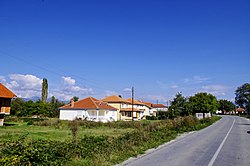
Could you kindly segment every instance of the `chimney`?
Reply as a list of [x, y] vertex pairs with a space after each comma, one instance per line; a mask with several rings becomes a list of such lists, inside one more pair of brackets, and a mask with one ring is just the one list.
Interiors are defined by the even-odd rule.
[[73, 97], [70, 101], [70, 107], [73, 108], [74, 106], [74, 102]]

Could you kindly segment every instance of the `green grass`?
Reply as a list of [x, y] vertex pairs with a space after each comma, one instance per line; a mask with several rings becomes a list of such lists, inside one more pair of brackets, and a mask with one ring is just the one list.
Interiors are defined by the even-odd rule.
[[[195, 130], [199, 130], [208, 126], [214, 122], [220, 119], [220, 117], [215, 116], [210, 119], [199, 120], [192, 116], [185, 117], [181, 117], [171, 120], [153, 121], [123, 122], [101, 123], [82, 121], [75, 121], [71, 122], [63, 121], [58, 121], [58, 119], [52, 119], [34, 122], [29, 120], [26, 122], [21, 121], [13, 122], [7, 122], [8, 126], [0, 127], [0, 164], [13, 163], [13, 165], [89, 165], [112, 165], [117, 164], [133, 156], [144, 153], [148, 149], [154, 148], [173, 139], [178, 135], [182, 133]], [[76, 137], [72, 137], [72, 129], [78, 128]]]
[[[8, 126], [6, 126], [0, 127], [0, 140], [3, 141], [13, 141], [18, 140], [20, 136], [28, 134], [27, 135], [27, 139], [33, 139], [37, 140], [39, 139], [46, 140], [63, 141], [72, 139], [72, 135], [71, 131], [67, 126], [62, 127], [48, 126], [43, 126], [27, 125], [27, 122], [8, 122], [4, 124]], [[130, 128], [120, 129], [104, 127], [90, 128], [86, 128], [79, 126], [78, 131], [77, 137], [80, 138], [84, 136], [84, 135], [95, 136], [112, 136], [117, 137], [125, 133], [127, 133], [132, 131], [134, 130]]]

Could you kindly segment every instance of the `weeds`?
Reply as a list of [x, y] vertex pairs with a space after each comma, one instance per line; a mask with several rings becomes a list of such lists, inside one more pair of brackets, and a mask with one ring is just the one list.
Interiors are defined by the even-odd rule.
[[[163, 143], [176, 137], [180, 133], [196, 129], [200, 129], [211, 124], [219, 118], [215, 117], [199, 121], [194, 117], [188, 116], [186, 117], [180, 117], [173, 120], [152, 121], [130, 122], [121, 122], [99, 123], [75, 120], [67, 123], [72, 133], [73, 139], [64, 141], [39, 140], [25, 139], [28, 135], [24, 135], [16, 141], [3, 143], [0, 147], [0, 165], [58, 165], [114, 165], [132, 156], [135, 156], [142, 153], [147, 149], [156, 147]], [[135, 130], [126, 133], [117, 137], [107, 136], [89, 136], [85, 135], [81, 138], [77, 137], [78, 130], [79, 126], [89, 128], [98, 127], [121, 128], [132, 128]], [[36, 125], [60, 126], [65, 124], [61, 121], [46, 121], [35, 122]]]

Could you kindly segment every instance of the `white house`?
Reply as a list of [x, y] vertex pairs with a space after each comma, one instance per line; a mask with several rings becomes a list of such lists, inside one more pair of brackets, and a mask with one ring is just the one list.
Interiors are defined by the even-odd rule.
[[106, 102], [98, 100], [97, 99], [92, 97], [88, 97], [88, 98], [83, 99], [76, 102], [75, 103], [72, 99], [70, 103], [71, 104], [68, 104], [59, 108], [60, 112], [59, 120], [65, 120], [84, 119], [94, 121], [100, 121], [104, 122], [111, 121], [117, 121], [117, 109], [109, 105]]
[[152, 104], [152, 107], [158, 111], [168, 111], [168, 107], [162, 104]]
[[[109, 105], [118, 109], [118, 120], [125, 120], [129, 121], [132, 120], [132, 116], [134, 120], [138, 120], [142, 119], [146, 117], [146, 115], [149, 115], [149, 110], [150, 108], [143, 103], [136, 100], [134, 100], [133, 105], [133, 110], [132, 109], [132, 99], [124, 99], [119, 96], [113, 95], [114, 96], [109, 96], [100, 100], [108, 103]], [[132, 111], [133, 112], [133, 116], [132, 115]]]

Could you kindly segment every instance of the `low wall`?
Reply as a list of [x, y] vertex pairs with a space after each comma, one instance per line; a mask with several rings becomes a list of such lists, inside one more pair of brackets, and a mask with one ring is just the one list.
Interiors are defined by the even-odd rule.
[[201, 119], [203, 119], [203, 114], [204, 114], [204, 118], [211, 118], [211, 113], [209, 112], [210, 113], [196, 113], [196, 117], [200, 120]]

